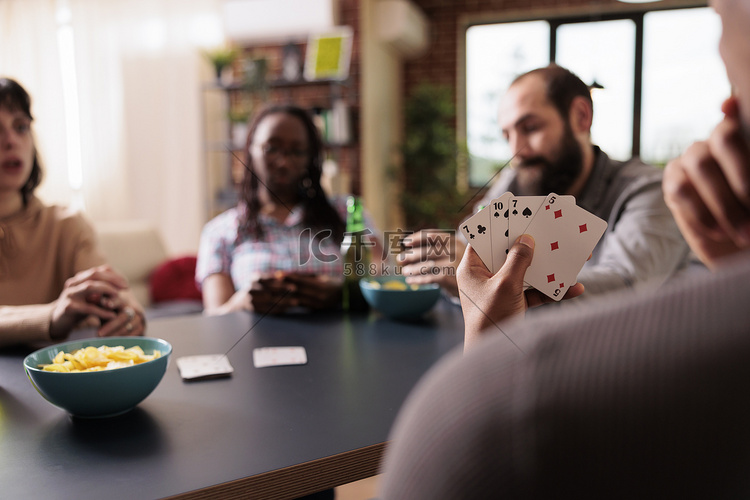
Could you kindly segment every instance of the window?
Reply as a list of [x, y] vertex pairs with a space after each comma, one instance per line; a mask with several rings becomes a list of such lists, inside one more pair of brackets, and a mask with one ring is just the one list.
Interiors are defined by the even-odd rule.
[[721, 33], [721, 23], [717, 15], [710, 9], [690, 9], [674, 11], [652, 12], [644, 15], [644, 41], [642, 94], [641, 157], [646, 161], [657, 164], [664, 164], [685, 150], [692, 142], [707, 138], [711, 131], [722, 118], [720, 107], [722, 102], [730, 93], [730, 87], [718, 50], [718, 43]]
[[466, 38], [467, 122], [467, 142], [470, 158], [470, 185], [483, 185], [510, 156], [509, 146], [500, 136], [497, 113], [500, 98], [515, 77], [534, 68], [546, 65], [550, 59], [549, 39], [550, 33], [549, 24], [545, 21], [531, 21], [533, 22], [507, 23], [500, 30], [497, 25], [476, 26], [468, 29]]
[[596, 83], [604, 87], [603, 89], [592, 89], [592, 98], [594, 102], [594, 116], [592, 128], [592, 140], [604, 150], [612, 158], [624, 160], [631, 156], [633, 143], [632, 138], [634, 86], [634, 56], [635, 24], [631, 19], [568, 24], [561, 25], [557, 30], [557, 49], [556, 62], [573, 72], [589, 85]]
[[638, 154], [651, 163], [663, 165], [695, 140], [705, 138], [721, 117], [720, 104], [729, 94], [729, 86], [718, 51], [720, 20], [710, 8], [689, 8], [630, 14], [601, 16], [596, 19], [552, 19], [471, 26], [466, 34], [466, 132], [469, 157], [469, 181], [472, 186], [483, 186], [510, 158], [510, 150], [500, 134], [496, 116], [499, 100], [515, 76], [554, 61], [576, 73], [587, 85], [598, 84], [605, 88], [592, 90], [594, 105], [593, 141], [615, 159], [625, 159]]

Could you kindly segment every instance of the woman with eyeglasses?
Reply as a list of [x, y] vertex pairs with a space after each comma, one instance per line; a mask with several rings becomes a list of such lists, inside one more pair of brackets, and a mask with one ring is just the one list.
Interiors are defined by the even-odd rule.
[[292, 105], [278, 105], [265, 108], [254, 117], [249, 128], [244, 162], [245, 168], [238, 205], [214, 218], [202, 230], [195, 280], [202, 286], [205, 313], [211, 315], [246, 310], [278, 314], [301, 308], [308, 310], [331, 308], [340, 305], [343, 267], [339, 254], [345, 228], [346, 208], [344, 199], [329, 200], [321, 187], [323, 148], [319, 133], [307, 111]]
[[146, 326], [142, 308], [131, 295], [125, 278], [107, 266], [92, 227], [82, 215], [65, 207], [46, 205], [34, 194], [42, 179], [42, 171], [32, 132], [31, 99], [25, 89], [14, 80], [0, 77], [0, 346], [62, 340], [77, 326], [98, 324], [98, 336], [142, 335]]

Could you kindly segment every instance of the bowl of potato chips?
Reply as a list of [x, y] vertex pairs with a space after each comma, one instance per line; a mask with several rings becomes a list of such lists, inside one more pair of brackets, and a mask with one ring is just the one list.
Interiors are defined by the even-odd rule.
[[105, 337], [67, 342], [43, 348], [27, 356], [24, 360], [24, 368], [33, 386], [48, 401], [77, 417], [96, 418], [119, 415], [134, 408], [158, 386], [167, 368], [172, 349], [169, 343], [161, 339], [144, 337]]
[[379, 311], [385, 316], [392, 319], [403, 319], [407, 320], [419, 318], [431, 309], [435, 304], [440, 296], [440, 287], [436, 284], [415, 285], [406, 283], [404, 276], [384, 276], [380, 277], [368, 278], [360, 280], [360, 288], [365, 299], [371, 307]]

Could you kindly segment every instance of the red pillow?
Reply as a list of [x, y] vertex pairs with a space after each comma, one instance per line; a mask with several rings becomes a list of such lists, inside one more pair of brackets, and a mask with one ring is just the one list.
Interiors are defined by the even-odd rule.
[[159, 265], [150, 275], [150, 295], [152, 303], [157, 304], [163, 302], [179, 300], [202, 300], [202, 294], [195, 282], [195, 273], [197, 258], [192, 255], [168, 260]]

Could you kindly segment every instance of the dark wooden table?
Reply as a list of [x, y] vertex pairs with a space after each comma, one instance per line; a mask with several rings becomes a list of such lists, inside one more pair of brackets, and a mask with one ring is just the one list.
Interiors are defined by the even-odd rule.
[[[276, 317], [239, 313], [212, 318], [195, 315], [153, 320], [146, 335], [165, 339], [174, 345], [173, 357], [162, 381], [155, 391], [134, 410], [120, 417], [95, 420], [75, 419], [45, 401], [34, 389], [23, 371], [22, 360], [32, 349], [0, 349], [0, 498], [108, 499], [159, 498], [293, 498], [376, 475], [390, 428], [406, 396], [429, 367], [463, 340], [463, 322], [459, 308], [444, 301], [417, 323], [392, 322], [374, 313], [353, 316], [336, 313]], [[186, 355], [223, 353], [237, 343], [228, 356], [235, 370], [231, 378], [185, 383], [180, 377], [173, 359]], [[309, 359], [307, 365], [254, 368], [251, 354], [255, 347], [304, 345]]]

